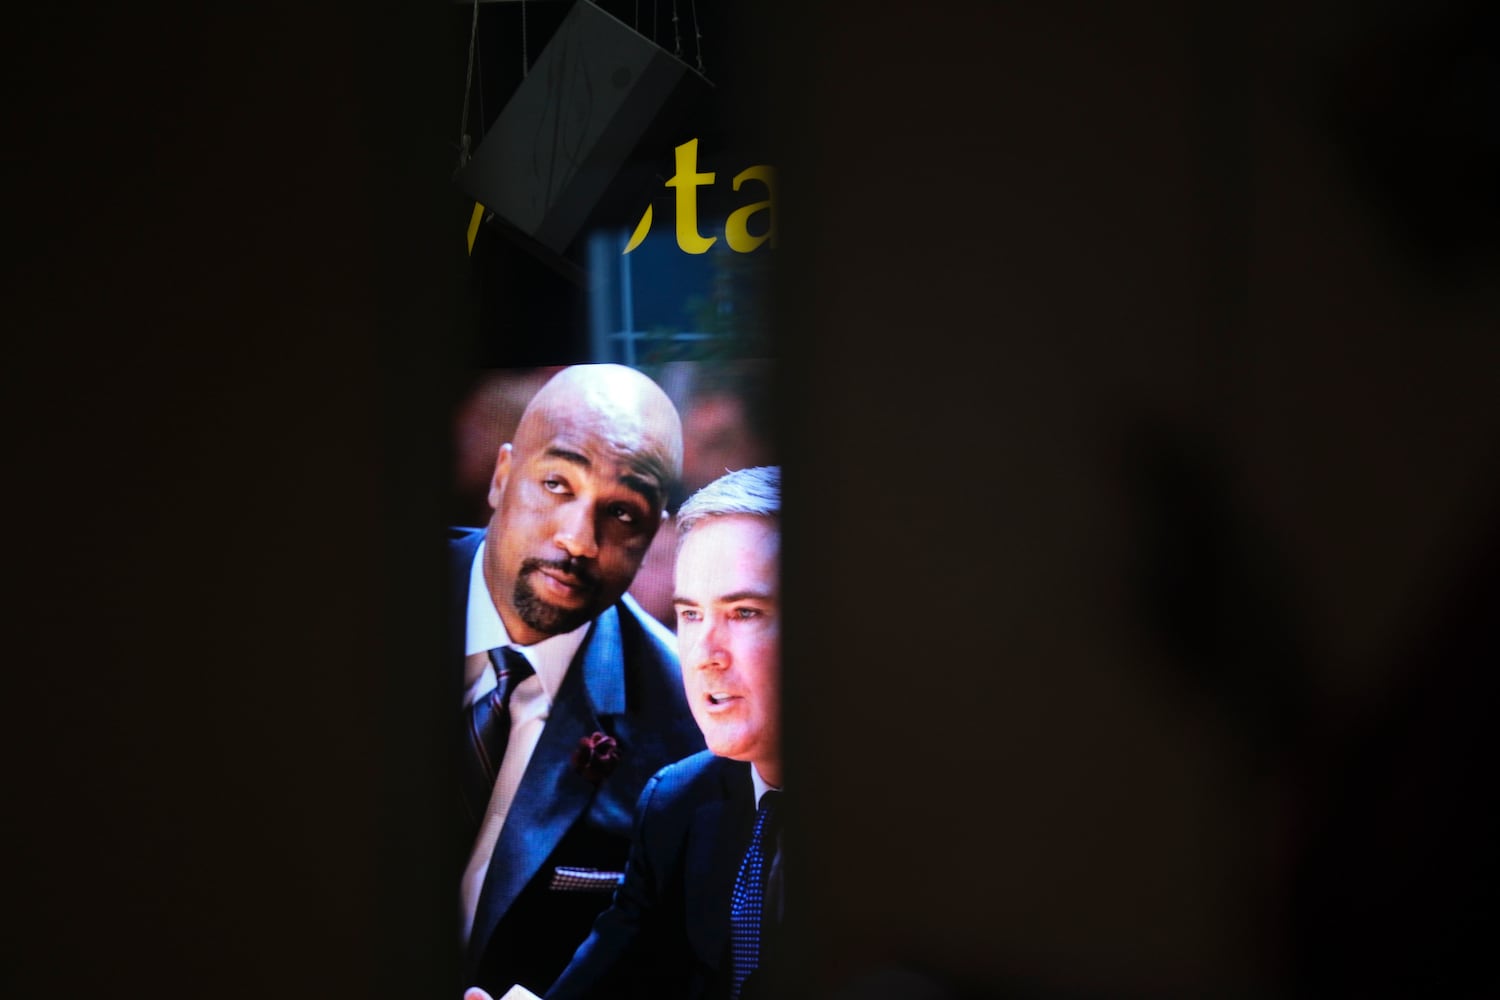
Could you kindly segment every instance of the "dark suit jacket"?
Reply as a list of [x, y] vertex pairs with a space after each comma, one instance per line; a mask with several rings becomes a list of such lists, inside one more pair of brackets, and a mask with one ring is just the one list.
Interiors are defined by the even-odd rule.
[[729, 953], [730, 899], [737, 872], [753, 831], [756, 809], [749, 766], [704, 752], [665, 768], [649, 781], [639, 803], [637, 825], [624, 883], [558, 981], [546, 993], [547, 1000], [584, 1000], [588, 998], [631, 998], [673, 1000], [727, 997], [732, 971]]
[[[484, 986], [497, 996], [518, 982], [538, 993], [548, 986], [566, 964], [611, 896], [606, 891], [559, 891], [550, 886], [558, 867], [622, 870], [628, 856], [635, 805], [649, 777], [666, 764], [702, 750], [704, 743], [686, 704], [673, 636], [627, 597], [596, 618], [566, 675], [499, 837], [479, 899], [466, 962], [469, 983]], [[602, 730], [618, 741], [620, 761], [597, 786], [575, 769], [571, 758], [580, 738]], [[458, 605], [454, 628], [462, 643], [472, 559], [485, 534], [481, 530], [457, 529], [451, 543]]]

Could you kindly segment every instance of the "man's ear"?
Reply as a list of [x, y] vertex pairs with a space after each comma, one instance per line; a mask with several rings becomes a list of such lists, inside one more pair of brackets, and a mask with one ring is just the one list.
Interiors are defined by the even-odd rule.
[[512, 443], [505, 443], [499, 448], [494, 472], [488, 495], [489, 506], [493, 509], [498, 509], [501, 497], [509, 477], [513, 448]]

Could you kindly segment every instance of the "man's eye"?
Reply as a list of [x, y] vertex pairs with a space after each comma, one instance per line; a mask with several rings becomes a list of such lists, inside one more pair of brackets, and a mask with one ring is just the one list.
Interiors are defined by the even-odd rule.
[[685, 608], [678, 609], [678, 617], [681, 621], [688, 622], [695, 622], [701, 620], [701, 613], [697, 609]]
[[732, 614], [734, 618], [742, 620], [752, 619], [760, 616], [761, 613], [759, 609], [746, 607], [742, 607], [733, 609]]
[[543, 479], [541, 483], [544, 489], [551, 493], [558, 494], [563, 494], [569, 491], [566, 483], [560, 479], [555, 477], [549, 477]]
[[634, 524], [637, 520], [637, 513], [631, 508], [624, 505], [616, 505], [610, 508], [610, 513], [612, 517], [624, 524]]

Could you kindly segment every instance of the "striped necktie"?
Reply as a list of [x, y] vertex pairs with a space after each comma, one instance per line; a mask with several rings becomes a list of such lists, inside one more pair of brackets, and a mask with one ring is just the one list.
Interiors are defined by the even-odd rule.
[[491, 692], [475, 700], [466, 712], [461, 771], [463, 794], [471, 823], [470, 843], [485, 815], [497, 773], [504, 755], [511, 727], [509, 704], [517, 686], [535, 672], [524, 655], [512, 647], [503, 647], [488, 651], [498, 683]]

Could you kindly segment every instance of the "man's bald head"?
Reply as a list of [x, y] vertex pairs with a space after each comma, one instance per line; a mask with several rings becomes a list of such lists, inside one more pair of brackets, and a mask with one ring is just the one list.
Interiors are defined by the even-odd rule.
[[488, 528], [484, 573], [493, 600], [513, 640], [526, 645], [580, 626], [617, 601], [629, 586], [660, 523], [670, 486], [680, 474], [683, 446], [680, 420], [670, 400], [654, 382], [635, 370], [615, 365], [586, 365], [567, 368], [551, 379], [524, 410], [513, 442], [501, 447], [488, 499], [494, 511]]
[[639, 371], [620, 365], [598, 364], [567, 367], [546, 383], [523, 412], [515, 435], [514, 448], [521, 455], [545, 442], [562, 424], [588, 422], [598, 428], [616, 452], [647, 468], [664, 487], [681, 477], [683, 438], [680, 418], [670, 399], [658, 385]]

